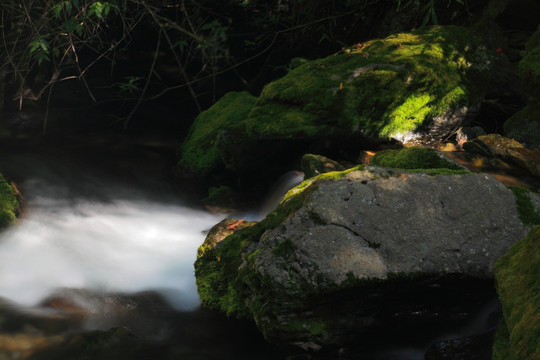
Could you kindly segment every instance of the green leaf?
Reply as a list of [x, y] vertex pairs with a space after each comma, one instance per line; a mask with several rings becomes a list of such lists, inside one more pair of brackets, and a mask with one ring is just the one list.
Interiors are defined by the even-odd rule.
[[62, 8], [61, 3], [59, 3], [52, 7], [51, 10], [54, 14], [57, 19], [60, 17], [60, 12], [61, 14]]

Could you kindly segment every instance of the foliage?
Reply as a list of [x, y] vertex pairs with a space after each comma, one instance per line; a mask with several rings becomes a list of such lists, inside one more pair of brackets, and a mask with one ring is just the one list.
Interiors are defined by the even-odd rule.
[[[118, 120], [127, 127], [130, 119], [143, 101], [150, 101], [174, 91], [187, 91], [200, 112], [201, 83], [206, 89], [213, 86], [213, 102], [216, 97], [216, 77], [232, 71], [245, 83], [244, 76], [237, 70], [244, 65], [251, 72], [249, 64], [256, 60], [260, 63], [265, 60], [264, 55], [276, 47], [293, 48], [300, 45], [313, 49], [313, 44], [331, 43], [335, 50], [344, 36], [355, 36], [356, 32], [343, 20], [365, 18], [365, 10], [379, 0], [351, 0], [346, 2], [321, 0], [309, 2], [301, 0], [280, 1], [256, 0], [204, 0], [107, 0], [7, 0], [0, 3], [2, 36], [0, 40], [2, 48], [0, 71], [9, 82], [4, 86], [16, 87], [19, 109], [26, 102], [48, 102], [55, 84], [69, 80], [79, 81], [84, 87], [90, 100], [95, 103], [111, 101], [110, 93], [101, 96], [92, 80], [92, 69], [109, 71], [112, 76], [119, 72], [121, 81], [114, 79], [112, 86], [99, 87], [115, 90], [114, 99], [130, 101], [132, 109], [127, 116]], [[152, 57], [126, 75], [118, 64], [134, 50], [147, 52]], [[169, 69], [176, 68], [174, 77], [159, 74], [160, 64]]]
[[[420, 10], [424, 15], [423, 19], [422, 26], [424, 26], [431, 22], [431, 23], [436, 25], [439, 23], [436, 10], [437, 0], [397, 0], [397, 10], [399, 11], [405, 8], [414, 6], [415, 8]], [[448, 7], [454, 2], [464, 6], [467, 0], [445, 0], [447, 4], [446, 6]]]
[[[143, 49], [150, 43], [155, 44], [153, 49], [149, 49], [152, 59], [140, 73], [125, 75], [126, 82], [116, 83], [118, 99], [129, 98], [136, 100], [133, 111], [123, 120], [125, 127], [141, 101], [156, 98], [171, 90], [171, 84], [161, 78], [157, 71], [158, 59], [178, 68], [180, 87], [190, 88], [195, 102], [197, 97], [192, 84], [215, 75], [229, 60], [226, 42], [228, 38], [223, 20], [209, 20], [198, 2], [194, 0], [180, 1], [169, 1], [111, 0], [107, 1], [85, 0], [27, 0], [21, 1], [7, 0], [0, 4], [2, 16], [2, 50], [0, 68], [10, 83], [1, 86], [14, 85], [18, 88], [17, 97], [20, 109], [25, 101], [40, 101], [44, 98], [49, 98], [55, 84], [69, 80], [78, 80], [83, 84], [90, 99], [94, 102], [109, 100], [98, 98], [94, 87], [90, 79], [92, 69], [108, 65], [112, 75], [118, 62], [134, 46], [132, 42], [139, 41], [136, 45]], [[141, 31], [154, 40], [140, 41]], [[167, 56], [163, 57], [160, 52], [166, 52]], [[195, 72], [189, 69], [197, 67]]]

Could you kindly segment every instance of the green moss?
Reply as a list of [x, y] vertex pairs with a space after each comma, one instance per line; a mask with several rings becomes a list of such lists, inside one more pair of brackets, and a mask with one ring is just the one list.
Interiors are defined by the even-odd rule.
[[301, 334], [302, 337], [313, 338], [317, 338], [326, 339], [329, 335], [326, 322], [322, 319], [318, 318], [312, 319], [300, 319], [296, 318], [289, 321], [287, 325], [287, 333], [296, 333]]
[[[356, 46], [328, 57], [311, 61], [293, 60], [289, 74], [266, 85], [257, 99], [246, 93], [230, 93], [197, 118], [182, 148], [181, 169], [202, 176], [208, 176], [216, 169], [233, 171], [260, 166], [261, 156], [249, 156], [254, 153], [261, 154], [261, 142], [268, 144], [279, 141], [289, 143], [290, 138], [302, 142], [364, 137], [385, 138], [396, 136], [422, 128], [437, 116], [446, 116], [450, 111], [479, 104], [489, 86], [495, 52], [489, 51], [467, 28], [452, 26], [426, 27], [411, 33], [404, 33], [366, 42], [359, 51]], [[274, 153], [269, 146], [264, 156], [271, 159]]]
[[223, 96], [220, 100], [207, 110], [202, 112], [195, 120], [186, 139], [181, 148], [182, 157], [179, 164], [182, 169], [200, 176], [207, 176], [213, 169], [230, 166], [230, 162], [234, 160], [234, 156], [230, 156], [236, 146], [240, 146], [244, 139], [245, 121], [255, 102], [256, 98], [246, 92], [231, 92]]
[[531, 230], [530, 234], [513, 245], [506, 254], [497, 261], [494, 268], [497, 289], [502, 305], [502, 309], [508, 332], [508, 347], [506, 350], [499, 340], [496, 350], [496, 354], [507, 353], [505, 360], [540, 359], [540, 233], [540, 226], [536, 226]]
[[540, 213], [536, 212], [533, 204], [530, 197], [531, 192], [527, 189], [512, 186], [511, 189], [515, 195], [517, 208], [519, 215], [520, 220], [526, 225], [530, 226], [535, 225], [540, 225]]
[[298, 136], [316, 136], [358, 132], [373, 136], [389, 137], [398, 133], [416, 129], [430, 119], [449, 110], [477, 103], [483, 95], [482, 82], [468, 81], [476, 74], [488, 75], [490, 57], [489, 53], [476, 44], [474, 37], [462, 27], [430, 27], [411, 33], [392, 35], [387, 38], [368, 42], [358, 52], [354, 48], [326, 58], [299, 64], [284, 77], [269, 84], [264, 88], [248, 119], [247, 130], [250, 135], [264, 138]]
[[19, 204], [13, 192], [13, 188], [9, 185], [0, 173], [0, 228], [13, 223], [16, 219], [16, 215], [19, 209]]
[[493, 350], [493, 355], [492, 360], [508, 360], [512, 358], [511, 354], [509, 353], [510, 349], [508, 328], [504, 320], [504, 318], [499, 324], [495, 333], [494, 339]]
[[418, 147], [412, 147], [398, 150], [384, 150], [378, 153], [372, 158], [371, 163], [373, 165], [387, 167], [406, 169], [440, 169], [444, 168], [454, 170], [463, 170], [461, 167], [441, 156], [437, 151], [430, 148]]

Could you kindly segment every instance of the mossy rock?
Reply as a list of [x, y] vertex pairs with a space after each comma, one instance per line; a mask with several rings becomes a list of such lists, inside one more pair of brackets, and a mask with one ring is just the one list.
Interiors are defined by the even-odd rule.
[[439, 152], [431, 148], [419, 147], [413, 147], [397, 150], [388, 149], [377, 153], [371, 160], [372, 165], [395, 168], [406, 169], [440, 169], [462, 170], [463, 168], [445, 157]]
[[231, 92], [223, 96], [220, 100], [207, 110], [202, 112], [195, 120], [186, 139], [181, 148], [181, 159], [179, 163], [179, 170], [202, 177], [207, 176], [217, 168], [226, 168], [232, 166], [231, 161], [237, 157], [233, 154], [242, 148], [245, 137], [245, 122], [257, 98], [246, 92]]
[[378, 138], [388, 138], [418, 130], [436, 117], [446, 117], [451, 112], [478, 104], [483, 97], [492, 62], [492, 55], [465, 27], [429, 27], [412, 33], [395, 34], [384, 39], [370, 41], [326, 58], [308, 62], [293, 69], [288, 75], [265, 86], [248, 119], [247, 128], [249, 135], [258, 138], [278, 138], [327, 136], [331, 134], [361, 133], [366, 136]]
[[306, 154], [301, 158], [301, 167], [304, 172], [304, 179], [311, 178], [320, 174], [335, 171], [341, 171], [345, 170], [345, 167], [339, 163], [322, 155]]
[[15, 222], [16, 218], [19, 208], [19, 203], [16, 197], [13, 192], [13, 188], [7, 182], [0, 173], [0, 227], [6, 226]]
[[509, 251], [497, 261], [494, 269], [498, 294], [501, 301], [504, 317], [504, 322], [499, 330], [495, 339], [493, 359], [517, 360], [526, 359], [540, 359], [540, 256], [540, 226], [536, 226], [531, 230], [530, 234], [511, 247]]
[[532, 102], [515, 114], [504, 123], [504, 134], [508, 137], [516, 140], [530, 148], [540, 149], [540, 104]]
[[286, 76], [266, 85], [257, 99], [246, 93], [229, 93], [196, 119], [183, 145], [180, 167], [185, 173], [204, 177], [224, 169], [233, 173], [250, 172], [267, 168], [270, 159], [273, 164], [307, 153], [314, 143], [334, 144], [342, 150], [348, 138], [357, 150], [363, 142], [387, 140], [393, 137], [405, 142], [421, 138], [427, 142], [440, 140], [461, 125], [482, 100], [496, 71], [493, 69], [495, 49], [489, 49], [472, 33], [464, 27], [450, 26], [436, 26], [421, 29], [411, 33], [402, 33], [360, 44], [325, 58], [309, 61], [294, 61], [292, 68]]

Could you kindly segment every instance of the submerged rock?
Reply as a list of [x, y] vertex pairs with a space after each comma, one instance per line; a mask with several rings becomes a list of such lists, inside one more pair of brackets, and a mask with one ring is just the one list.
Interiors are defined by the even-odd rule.
[[483, 280], [492, 278], [493, 264], [515, 242], [526, 234], [529, 228], [520, 221], [514, 194], [491, 176], [443, 170], [403, 171], [373, 167], [323, 174], [308, 180], [289, 192], [277, 209], [261, 222], [227, 237], [214, 247], [202, 246], [195, 266], [199, 292], [204, 304], [232, 315], [251, 317], [268, 340], [307, 350], [316, 350], [325, 345], [339, 343], [352, 334], [366, 333], [385, 324], [391, 327], [421, 319], [428, 322], [452, 312], [447, 309], [474, 304]]

